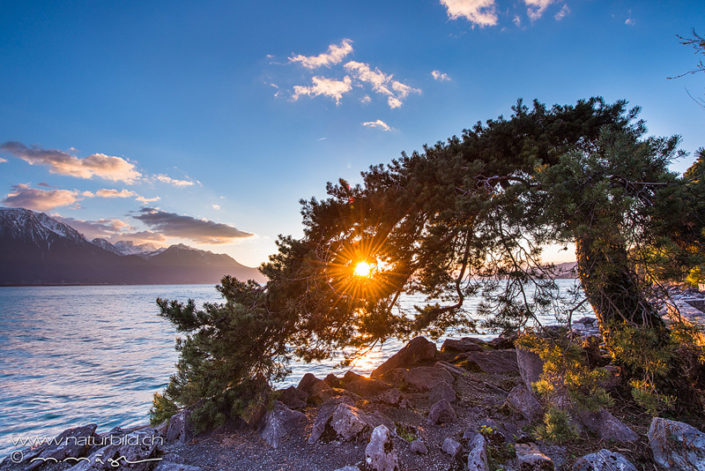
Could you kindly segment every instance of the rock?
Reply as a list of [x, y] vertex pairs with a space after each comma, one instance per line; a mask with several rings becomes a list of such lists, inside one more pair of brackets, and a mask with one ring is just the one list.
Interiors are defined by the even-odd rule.
[[292, 386], [288, 388], [284, 389], [278, 391], [278, 400], [284, 404], [291, 409], [302, 409], [306, 407], [307, 402], [308, 398], [308, 394], [304, 391]]
[[201, 467], [175, 463], [168, 461], [160, 461], [157, 466], [152, 471], [201, 471], [202, 469]]
[[343, 378], [342, 383], [344, 388], [357, 394], [364, 397], [373, 396], [391, 388], [389, 385], [381, 381], [355, 374], [351, 371], [348, 371]]
[[465, 337], [460, 339], [446, 339], [441, 348], [441, 352], [445, 353], [449, 352], [458, 353], [463, 353], [471, 351], [483, 351], [482, 343], [483, 345], [485, 343], [480, 340], [469, 337]]
[[534, 443], [530, 443], [526, 444], [516, 444], [515, 449], [519, 471], [554, 471], [555, 469], [554, 465], [551, 459], [540, 451]]
[[428, 396], [432, 403], [437, 402], [441, 400], [445, 400], [451, 403], [455, 401], [457, 397], [455, 391], [452, 386], [445, 382], [440, 382], [433, 387], [430, 391]]
[[385, 425], [378, 425], [372, 432], [370, 440], [365, 450], [365, 460], [368, 467], [374, 471], [399, 471], [399, 466], [398, 457], [394, 449], [390, 431]]
[[333, 374], [331, 373], [326, 376], [323, 381], [327, 383], [330, 386], [334, 388], [342, 388], [342, 383], [340, 379]]
[[490, 340], [487, 345], [495, 349], [510, 349], [515, 348], [514, 343], [518, 337], [518, 335], [515, 331], [511, 333], [504, 333], [494, 339]]
[[407, 371], [403, 378], [404, 385], [418, 391], [428, 391], [438, 384], [442, 382], [449, 384], [453, 384], [453, 377], [448, 371], [443, 368], [433, 367], [415, 367]]
[[[88, 425], [76, 427], [65, 430], [55, 437], [48, 445], [43, 447], [38, 454], [28, 453], [23, 453], [22, 469], [31, 470], [39, 468], [48, 462], [60, 462], [68, 458], [80, 458], [85, 456], [98, 437], [94, 434], [98, 424], [88, 424]], [[32, 459], [38, 459], [33, 462]]]
[[481, 371], [485, 373], [491, 374], [510, 375], [519, 373], [519, 368], [517, 362], [517, 354], [513, 348], [508, 350], [495, 350], [483, 352], [468, 352], [465, 356], [465, 360], [475, 365]]
[[118, 443], [112, 443], [101, 448], [91, 454], [86, 461], [82, 461], [71, 468], [71, 471], [106, 471], [121, 467], [124, 467], [133, 471], [148, 471], [157, 463], [161, 460], [158, 456], [158, 446], [160, 442], [153, 433], [154, 429], [145, 429], [129, 433], [120, 438]]
[[604, 440], [613, 440], [619, 442], [625, 442], [632, 443], [638, 439], [638, 435], [629, 427], [605, 409], [595, 412], [583, 411], [576, 413], [580, 422], [584, 427]]
[[315, 420], [313, 426], [311, 434], [308, 440], [308, 444], [313, 444], [321, 438], [327, 430], [332, 434], [330, 430], [329, 423], [336, 408], [343, 402], [352, 406], [353, 402], [348, 396], [341, 396], [329, 400], [321, 405], [319, 409]]
[[188, 409], [184, 409], [170, 417], [165, 437], [166, 442], [174, 442], [185, 443], [189, 441], [194, 435], [192, 426], [190, 420], [191, 411]]
[[417, 439], [417, 440], [412, 441], [410, 445], [410, 451], [417, 454], [425, 455], [428, 453], [428, 449], [424, 442], [421, 440]]
[[306, 373], [301, 379], [298, 385], [297, 384], [297, 389], [301, 390], [310, 395], [312, 390], [312, 387], [322, 381], [315, 376], [311, 373]]
[[572, 471], [637, 471], [637, 468], [623, 455], [617, 452], [612, 452], [606, 449], [586, 455], [576, 461], [572, 467]]
[[489, 471], [489, 468], [487, 456], [487, 443], [483, 435], [476, 432], [473, 436], [468, 438], [468, 447], [469, 451], [467, 461], [468, 471]]
[[297, 388], [308, 395], [308, 402], [315, 404], [319, 404], [324, 402], [333, 397], [345, 394], [342, 390], [333, 388], [325, 381], [318, 379], [312, 373], [307, 373], [300, 381]]
[[526, 387], [529, 391], [533, 390], [532, 385], [539, 380], [541, 375], [543, 372], [543, 361], [538, 355], [523, 348], [516, 347], [516, 353], [517, 365], [522, 379], [524, 382]]
[[360, 471], [360, 468], [357, 466], [344, 466], [346, 467], [336, 469], [335, 471]]
[[462, 446], [459, 442], [449, 437], [443, 441], [441, 448], [445, 453], [449, 455], [453, 458], [456, 458], [462, 452]]
[[260, 435], [268, 444], [274, 448], [278, 448], [283, 441], [289, 436], [295, 435], [302, 432], [308, 422], [306, 415], [300, 412], [292, 410], [282, 403], [278, 401], [276, 401], [272, 410], [266, 414], [264, 427], [260, 433]]
[[437, 351], [435, 344], [422, 337], [416, 337], [398, 352], [372, 372], [371, 377], [378, 377], [387, 372], [399, 367], [410, 367], [422, 362], [435, 360]]
[[455, 411], [451, 405], [447, 400], [441, 400], [432, 405], [428, 416], [430, 421], [435, 424], [447, 423], [455, 421], [457, 419], [457, 415]]
[[357, 438], [360, 435], [371, 428], [371, 424], [365, 413], [353, 406], [343, 403], [338, 405], [333, 414], [330, 421], [330, 425], [338, 437], [344, 441], [350, 441]]
[[376, 400], [385, 404], [392, 405], [398, 405], [401, 401], [403, 396], [401, 392], [395, 388], [386, 390], [377, 396]]
[[543, 407], [532, 392], [528, 390], [525, 385], [522, 383], [514, 387], [509, 394], [506, 401], [509, 406], [521, 414], [527, 419], [532, 422], [541, 416], [543, 411]]
[[664, 470], [705, 471], [705, 434], [694, 427], [685, 423], [656, 417], [652, 421], [648, 433], [649, 444], [655, 460]]

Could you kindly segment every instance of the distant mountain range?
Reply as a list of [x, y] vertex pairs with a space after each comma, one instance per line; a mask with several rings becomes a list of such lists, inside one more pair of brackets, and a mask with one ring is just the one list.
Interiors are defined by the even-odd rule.
[[265, 278], [257, 269], [244, 266], [229, 256], [196, 249], [180, 244], [161, 249], [146, 245], [135, 245], [130, 242], [120, 242], [113, 244], [104, 239], [87, 240], [83, 235], [71, 227], [44, 214], [24, 209], [0, 208], [0, 285], [91, 284], [178, 284], [217, 283], [226, 274], [242, 280], [253, 279], [261, 283]]

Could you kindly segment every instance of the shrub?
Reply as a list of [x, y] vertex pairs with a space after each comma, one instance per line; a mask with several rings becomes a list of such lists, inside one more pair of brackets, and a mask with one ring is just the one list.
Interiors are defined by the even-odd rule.
[[289, 326], [268, 309], [266, 290], [254, 282], [243, 283], [226, 276], [217, 288], [226, 300], [223, 304], [207, 303], [202, 310], [197, 310], [193, 301], [189, 300], [186, 304], [158, 299], [161, 315], [174, 323], [178, 331], [186, 333], [185, 338], [177, 338], [176, 347], [180, 354], [176, 374], [172, 376], [164, 392], [155, 394], [150, 415], [152, 423], [158, 423], [171, 416], [181, 407], [193, 407], [191, 419], [197, 432], [222, 424], [229, 418], [241, 417], [247, 421], [265, 406], [272, 382], [282, 378], [287, 372], [285, 361], [287, 357], [286, 341]]

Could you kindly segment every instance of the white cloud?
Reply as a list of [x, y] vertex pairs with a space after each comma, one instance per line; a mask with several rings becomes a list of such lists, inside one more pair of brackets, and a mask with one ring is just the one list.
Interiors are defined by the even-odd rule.
[[364, 104], [368, 104], [372, 101], [370, 96], [369, 95], [365, 95], [360, 101]]
[[556, 2], [558, 0], [524, 0], [527, 7], [527, 14], [531, 20], [535, 20], [540, 19], [544, 12], [551, 4]]
[[127, 223], [119, 219], [101, 219], [93, 221], [87, 220], [76, 219], [68, 217], [64, 217], [52, 213], [52, 217], [72, 227], [84, 235], [88, 239], [101, 238], [108, 239], [122, 233], [126, 230], [134, 229]]
[[411, 93], [421, 93], [421, 91], [401, 82], [393, 79], [393, 74], [386, 74], [377, 68], [372, 69], [369, 64], [356, 61], [349, 61], [344, 65], [345, 69], [351, 73], [355, 79], [361, 82], [369, 84], [375, 92], [388, 97], [388, 104], [392, 109], [400, 107], [407, 96]]
[[6, 159], [2, 158], [0, 158], [0, 163], [6, 163], [7, 161]]
[[221, 208], [221, 206], [217, 204], [212, 204], [212, 208], [215, 210], [220, 210]]
[[495, 9], [496, 5], [494, 0], [440, 0], [440, 3], [446, 7], [447, 11], [448, 17], [454, 20], [463, 17], [475, 25], [483, 26], [492, 26], [497, 24], [498, 18]]
[[105, 198], [125, 198], [137, 196], [135, 192], [124, 189], [120, 191], [116, 189], [100, 189], [94, 194], [98, 197]]
[[30, 209], [40, 211], [45, 211], [53, 209], [57, 207], [68, 206], [75, 203], [81, 199], [78, 191], [58, 189], [54, 190], [44, 190], [32, 188], [25, 184], [17, 184], [12, 187], [12, 191], [1, 202], [7, 206]]
[[381, 129], [382, 130], [386, 132], [390, 131], [392, 129], [391, 128], [388, 124], [381, 120], [378, 119], [375, 121], [362, 122], [362, 126]]
[[343, 94], [350, 92], [352, 89], [352, 83], [349, 76], [345, 76], [342, 81], [325, 77], [315, 76], [312, 79], [313, 85], [307, 87], [298, 85], [294, 86], [294, 93], [292, 97], [295, 102], [299, 97], [304, 95], [313, 96], [327, 96], [335, 99], [336, 104], [340, 104]]
[[519, 15], [515, 15], [513, 19], [513, 23], [518, 27], [521, 27], [521, 19]]
[[441, 81], [449, 81], [451, 80], [449, 76], [445, 73], [443, 73], [438, 70], [434, 70], [430, 73], [434, 79], [434, 80]]
[[339, 45], [333, 44], [329, 45], [327, 52], [312, 56], [297, 55], [289, 58], [290, 62], [300, 63], [304, 68], [315, 69], [324, 66], [328, 67], [339, 63], [349, 54], [353, 52], [352, 41], [349, 39], [343, 39]]
[[567, 4], [564, 4], [560, 10], [554, 17], [556, 21], [560, 21], [566, 16], [570, 13], [570, 9]]
[[135, 200], [144, 204], [155, 202], [160, 200], [161, 198], [158, 196], [153, 197], [149, 198], [142, 196], [136, 196]]
[[32, 147], [28, 147], [18, 142], [6, 142], [0, 146], [0, 150], [6, 151], [32, 165], [47, 165], [51, 173], [89, 179], [95, 176], [109, 181], [120, 181], [130, 184], [142, 176], [135, 168], [135, 165], [120, 157], [97, 153], [84, 158], [79, 158], [64, 151]]
[[185, 187], [194, 185], [194, 181], [191, 180], [177, 179], [172, 178], [164, 174], [157, 174], [153, 178], [160, 182], [169, 184], [178, 187]]

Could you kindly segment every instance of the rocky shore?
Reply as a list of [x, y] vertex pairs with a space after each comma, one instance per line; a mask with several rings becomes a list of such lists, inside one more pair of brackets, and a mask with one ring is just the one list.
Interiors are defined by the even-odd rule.
[[[183, 410], [158, 427], [116, 428], [104, 434], [95, 434], [96, 424], [66, 430], [50, 443], [17, 451], [0, 462], [0, 470], [76, 471], [122, 469], [145, 471], [174, 471], [223, 470], [320, 471], [469, 470], [474, 471], [519, 470], [705, 470], [705, 435], [702, 424], [688, 424], [643, 414], [617, 399], [613, 408], [579, 415], [576, 423], [581, 439], [561, 445], [538, 441], [532, 432], [546, 408], [530, 389], [542, 370], [542, 360], [534, 354], [514, 347], [513, 339], [500, 337], [488, 342], [473, 338], [447, 339], [441, 348], [419, 336], [372, 372], [369, 378], [350, 372], [341, 377], [305, 375], [297, 386], [277, 391], [273, 402], [254, 413], [248, 421], [233, 422], [205, 434], [195, 435], [189, 421], [189, 410]], [[574, 323], [574, 332], [584, 338], [599, 335], [594, 319], [586, 318]], [[613, 382], [616, 386], [619, 372], [615, 367]]]

